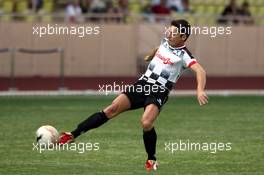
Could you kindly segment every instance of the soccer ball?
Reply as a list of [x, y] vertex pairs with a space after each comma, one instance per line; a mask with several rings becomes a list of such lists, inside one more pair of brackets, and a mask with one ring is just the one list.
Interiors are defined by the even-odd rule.
[[57, 143], [58, 142], [59, 134], [57, 130], [57, 129], [52, 126], [48, 125], [43, 125], [45, 126], [41, 126], [36, 132], [36, 138], [37, 142], [39, 145], [40, 146], [44, 147], [48, 147]]

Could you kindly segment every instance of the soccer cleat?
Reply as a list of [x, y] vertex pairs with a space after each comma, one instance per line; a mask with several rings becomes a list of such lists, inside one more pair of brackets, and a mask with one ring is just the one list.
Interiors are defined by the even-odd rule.
[[74, 138], [72, 134], [69, 132], [63, 132], [59, 138], [59, 144], [61, 145], [74, 142]]
[[145, 167], [147, 171], [153, 171], [151, 170], [156, 171], [158, 169], [158, 165], [157, 161], [153, 160], [147, 160], [145, 164]]

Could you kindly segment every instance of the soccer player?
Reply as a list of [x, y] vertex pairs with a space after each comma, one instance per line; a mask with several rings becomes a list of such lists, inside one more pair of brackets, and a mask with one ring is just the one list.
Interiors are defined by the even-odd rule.
[[76, 129], [71, 132], [62, 133], [59, 140], [59, 144], [64, 144], [73, 142], [75, 138], [88, 131], [102, 125], [111, 119], [126, 111], [140, 108], [144, 108], [144, 112], [141, 119], [141, 123], [143, 130], [143, 137], [145, 149], [148, 157], [145, 166], [147, 171], [157, 170], [157, 164], [155, 152], [156, 152], [156, 147], [157, 135], [154, 127], [154, 123], [160, 112], [162, 107], [166, 103], [170, 91], [184, 70], [189, 69], [193, 70], [196, 74], [197, 84], [197, 98], [200, 105], [204, 105], [208, 102], [208, 98], [205, 92], [206, 76], [205, 70], [202, 67], [187, 49], [185, 43], [189, 36], [191, 31], [191, 26], [186, 20], [173, 20], [170, 26], [166, 31], [166, 36], [162, 41], [160, 46], [144, 58], [145, 60], [150, 62], [146, 71], [134, 85], [130, 86], [123, 92], [114, 99], [112, 103], [100, 112], [95, 113], [79, 124]]

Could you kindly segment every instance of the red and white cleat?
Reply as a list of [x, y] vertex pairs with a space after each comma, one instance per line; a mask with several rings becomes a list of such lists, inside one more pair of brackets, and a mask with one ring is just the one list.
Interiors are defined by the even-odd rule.
[[156, 171], [157, 171], [158, 167], [158, 165], [157, 161], [153, 160], [147, 160], [145, 164], [145, 167], [147, 171], [153, 171], [151, 170]]
[[63, 132], [59, 138], [59, 142], [57, 142], [61, 145], [74, 142], [74, 138], [72, 134], [69, 132]]

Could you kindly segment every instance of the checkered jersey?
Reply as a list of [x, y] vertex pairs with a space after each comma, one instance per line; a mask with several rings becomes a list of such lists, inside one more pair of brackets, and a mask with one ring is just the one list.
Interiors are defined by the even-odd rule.
[[186, 68], [190, 67], [197, 62], [187, 48], [184, 46], [178, 48], [174, 48], [170, 46], [167, 39], [165, 38], [162, 42], [157, 51], [155, 55], [149, 64], [147, 69], [145, 73], [141, 76], [139, 80], [143, 80], [153, 84], [157, 84], [157, 85], [165, 87], [168, 89], [172, 89], [174, 83], [176, 83], [180, 76]]

